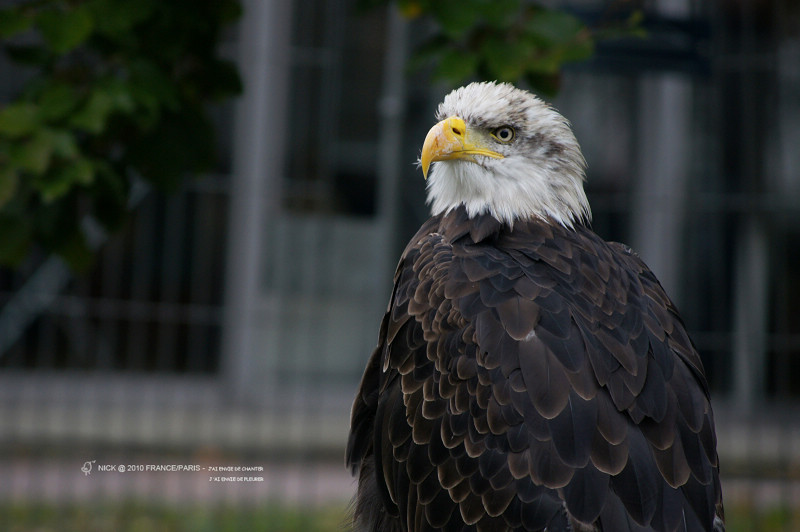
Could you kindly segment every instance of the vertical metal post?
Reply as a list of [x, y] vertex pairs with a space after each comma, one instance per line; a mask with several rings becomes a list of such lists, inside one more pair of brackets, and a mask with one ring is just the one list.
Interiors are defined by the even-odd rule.
[[634, 195], [632, 219], [632, 246], [643, 258], [657, 276], [669, 294], [674, 298], [679, 299], [680, 274], [679, 267], [682, 255], [682, 244], [681, 235], [685, 213], [684, 208], [690, 169], [689, 156], [691, 128], [690, 115], [692, 93], [690, 82], [671, 73], [643, 80], [641, 87], [639, 119], [639, 135], [640, 141], [637, 188]]
[[[637, 167], [637, 181], [631, 220], [631, 245], [643, 258], [672, 297], [679, 301], [680, 271], [682, 248], [681, 235], [689, 174], [689, 140], [691, 132], [691, 120], [692, 86], [690, 81], [668, 72], [642, 80], [640, 89], [638, 131], [639, 144]], [[672, 18], [688, 18], [692, 9], [692, 0], [657, 0], [652, 7], [657, 14]]]
[[733, 399], [738, 411], [743, 414], [751, 412], [756, 402], [763, 397], [765, 377], [765, 357], [767, 342], [767, 323], [769, 283], [768, 247], [766, 230], [756, 216], [749, 216], [745, 223], [743, 234], [738, 243], [734, 290], [735, 305], [734, 310], [733, 353]]
[[279, 210], [285, 140], [287, 90], [289, 77], [291, 13], [292, 2], [284, 0], [245, 0], [240, 29], [238, 63], [245, 90], [237, 103], [234, 142], [233, 170], [228, 234], [229, 238], [226, 263], [225, 308], [221, 366], [230, 397], [239, 402], [247, 397], [250, 371], [253, 364], [256, 305], [260, 287], [260, 275], [268, 215]]
[[[756, 201], [745, 206], [741, 213], [741, 228], [738, 234], [735, 268], [733, 332], [733, 401], [741, 413], [752, 413], [756, 404], [764, 399], [767, 365], [769, 282], [769, 257], [768, 232]], [[762, 62], [763, 70], [742, 67], [742, 62], [737, 61], [733, 71], [738, 97], [735, 104], [740, 115], [735, 160], [741, 181], [741, 191], [753, 199], [764, 193], [765, 148], [769, 142], [767, 124], [774, 124], [771, 110], [765, 104], [765, 97], [772, 81], [768, 64]], [[751, 23], [744, 23], [751, 10], [746, 3], [740, 6], [740, 16], [735, 23], [741, 27], [735, 29], [736, 40], [729, 45], [741, 58], [763, 47], [763, 34]]]
[[380, 240], [386, 244], [382, 257], [381, 272], [387, 272], [387, 283], [391, 282], [391, 276], [394, 270], [393, 262], [398, 259], [394, 254], [397, 247], [395, 241], [398, 225], [398, 209], [399, 183], [404, 173], [403, 168], [411, 168], [411, 161], [402, 161], [403, 134], [404, 130], [403, 121], [405, 114], [405, 67], [408, 46], [407, 23], [402, 17], [395, 6], [391, 4], [389, 8], [388, 21], [387, 54], [385, 63], [381, 97], [379, 102], [380, 134], [378, 169], [378, 214], [377, 221], [383, 234]]

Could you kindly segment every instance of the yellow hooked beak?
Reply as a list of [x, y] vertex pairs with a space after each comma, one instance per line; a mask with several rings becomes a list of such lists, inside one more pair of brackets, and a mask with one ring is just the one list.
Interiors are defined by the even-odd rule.
[[481, 155], [494, 158], [503, 158], [504, 156], [481, 145], [481, 138], [468, 130], [464, 120], [455, 116], [451, 116], [433, 126], [428, 133], [425, 139], [420, 159], [423, 174], [426, 180], [431, 162], [454, 159], [465, 159], [476, 163], [475, 155]]

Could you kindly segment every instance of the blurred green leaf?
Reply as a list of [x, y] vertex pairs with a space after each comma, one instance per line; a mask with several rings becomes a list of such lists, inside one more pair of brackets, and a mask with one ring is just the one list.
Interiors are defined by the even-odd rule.
[[571, 14], [561, 11], [546, 9], [535, 10], [534, 16], [528, 21], [526, 28], [526, 32], [537, 37], [546, 45], [555, 45], [564, 44], [573, 41], [576, 37], [584, 28], [583, 23]]
[[474, 1], [470, 2], [465, 2], [461, 0], [436, 0], [430, 3], [431, 14], [436, 21], [441, 27], [443, 32], [451, 38], [458, 39], [462, 37], [468, 30], [472, 28], [481, 15], [480, 8]]
[[433, 62], [438, 62], [439, 58], [451, 42], [444, 35], [438, 34], [418, 45], [414, 52], [408, 59], [407, 67], [410, 71], [422, 68]]
[[520, 40], [514, 41], [496, 38], [487, 38], [482, 45], [481, 52], [489, 71], [487, 77], [504, 81], [515, 81], [519, 79], [529, 64], [536, 50], [531, 43]]
[[157, 3], [153, 0], [131, 0], [127, 1], [107, 0], [90, 0], [86, 5], [88, 10], [91, 14], [94, 22], [94, 29], [99, 33], [114, 39], [118, 39], [132, 30], [136, 25], [145, 21], [152, 13]]
[[154, 61], [136, 60], [129, 65], [129, 86], [130, 94], [134, 101], [146, 111], [152, 118], [156, 118], [162, 107], [169, 110], [177, 110], [180, 105], [180, 96], [173, 81], [168, 76]]
[[92, 133], [99, 134], [104, 128], [109, 114], [113, 108], [111, 100], [106, 93], [97, 91], [93, 93], [85, 105], [70, 117], [69, 123], [72, 127]]
[[456, 82], [461, 82], [465, 80], [475, 73], [477, 62], [477, 58], [475, 54], [467, 53], [457, 49], [450, 49], [445, 51], [440, 57], [435, 73], [436, 78]]
[[644, 19], [644, 12], [640, 9], [635, 9], [622, 21], [617, 23], [604, 26], [594, 31], [596, 40], [606, 40], [631, 37], [643, 38], [647, 36], [647, 32], [642, 26]]
[[84, 158], [79, 158], [70, 164], [63, 170], [64, 178], [75, 184], [82, 185], [88, 185], [93, 182], [95, 171], [93, 163], [89, 160]]
[[16, 102], [0, 110], [0, 135], [4, 135], [11, 138], [16, 138], [31, 134], [41, 124], [40, 120], [39, 109], [37, 105], [26, 102]]
[[594, 52], [594, 40], [587, 35], [585, 38], [579, 35], [577, 39], [572, 43], [564, 48], [561, 57], [562, 62], [573, 62], [585, 60], [591, 57]]
[[[19, 97], [0, 111], [0, 216], [8, 228], [30, 221], [18, 239], [0, 233], [0, 263], [11, 264], [30, 249], [31, 243], [60, 254], [74, 266], [85, 264], [88, 251], [80, 229], [80, 220], [90, 215], [107, 229], [120, 227], [130, 203], [129, 175], [138, 175], [163, 190], [173, 189], [186, 176], [211, 167], [214, 161], [214, 135], [208, 116], [209, 104], [241, 91], [241, 81], [234, 65], [217, 55], [224, 24], [241, 15], [240, 3], [235, 0], [218, 0], [211, 2], [140, 0], [17, 0], [12, 7], [0, 8], [0, 37], [8, 59], [31, 68]], [[32, 39], [7, 41], [7, 37], [28, 30]]]
[[16, 169], [8, 165], [2, 165], [0, 168], [0, 209], [13, 197], [17, 189], [19, 178]]
[[0, 38], [5, 38], [12, 37], [26, 30], [32, 26], [33, 19], [26, 14], [24, 10], [17, 6], [0, 10]]
[[478, 4], [482, 21], [495, 28], [503, 30], [507, 30], [514, 22], [514, 17], [518, 14], [520, 7], [520, 0], [484, 0]]
[[553, 50], [548, 50], [547, 52], [539, 55], [527, 64], [526, 71], [532, 74], [541, 75], [554, 75], [559, 72], [562, 62], [558, 53]]
[[62, 54], [70, 51], [85, 41], [90, 35], [93, 29], [94, 21], [90, 10], [86, 4], [80, 4], [70, 9], [47, 9], [40, 12], [36, 19], [36, 25], [45, 41], [54, 52]]
[[104, 130], [109, 116], [116, 111], [130, 113], [134, 111], [135, 105], [129, 87], [113, 80], [106, 80], [95, 87], [84, 106], [71, 116], [70, 124], [75, 127], [97, 135]]
[[63, 159], [73, 159], [77, 157], [80, 150], [77, 139], [71, 130], [61, 129], [49, 129], [47, 134], [51, 135], [51, 139], [53, 151], [53, 155], [57, 156]]
[[624, 25], [620, 36], [624, 36], [629, 35], [641, 38], [647, 37], [647, 31], [642, 26], [644, 19], [644, 15], [642, 10], [634, 10], [626, 21]]
[[90, 161], [84, 158], [79, 158], [49, 173], [45, 178], [35, 180], [36, 188], [40, 191], [43, 201], [50, 203], [66, 194], [76, 185], [88, 185], [93, 181], [94, 175], [94, 166]]
[[47, 130], [37, 130], [32, 136], [21, 142], [12, 145], [9, 149], [9, 158], [11, 163], [16, 167], [36, 175], [40, 175], [46, 171], [49, 166], [54, 147], [54, 138], [51, 132]]
[[309, 509], [286, 504], [249, 505], [192, 503], [184, 505], [168, 504], [162, 501], [145, 503], [131, 499], [122, 499], [118, 497], [111, 500], [89, 501], [79, 500], [60, 505], [28, 499], [3, 503], [0, 507], [0, 522], [13, 523], [12, 532], [28, 531], [43, 532], [96, 532], [103, 531], [126, 532], [224, 532], [247, 531], [276, 532], [342, 532], [348, 517], [345, 505], [334, 503], [312, 504]]
[[52, 81], [43, 88], [38, 96], [41, 120], [48, 121], [60, 120], [69, 114], [79, 104], [79, 98], [77, 92], [73, 86], [63, 82], [57, 81]]
[[[544, 2], [516, 0], [393, 0], [402, 12], [412, 4], [416, 13], [430, 18], [434, 32], [417, 47], [409, 61], [409, 68], [418, 68], [433, 64], [434, 77], [456, 85], [470, 78], [497, 79], [528, 84], [532, 89], [551, 95], [558, 89], [561, 71], [565, 63], [587, 59], [593, 53], [596, 39], [602, 39], [616, 31], [619, 25], [606, 29], [590, 28], [580, 19], [565, 9], [545, 7]], [[615, 35], [635, 35], [641, 22], [640, 11], [634, 10]], [[363, 5], [384, 3], [363, 1]]]

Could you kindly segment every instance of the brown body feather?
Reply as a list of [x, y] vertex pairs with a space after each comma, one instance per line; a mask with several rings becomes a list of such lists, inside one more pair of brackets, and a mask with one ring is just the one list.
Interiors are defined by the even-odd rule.
[[379, 343], [368, 364], [353, 409], [346, 463], [360, 477], [355, 509], [358, 530], [382, 532], [548, 530], [715, 530], [722, 512], [713, 416], [701, 362], [676, 310], [650, 270], [623, 245], [604, 242], [583, 224], [571, 229], [539, 219], [516, 222], [512, 231], [489, 215], [469, 218], [462, 207], [428, 220], [407, 246], [397, 269], [393, 294], [381, 326]]

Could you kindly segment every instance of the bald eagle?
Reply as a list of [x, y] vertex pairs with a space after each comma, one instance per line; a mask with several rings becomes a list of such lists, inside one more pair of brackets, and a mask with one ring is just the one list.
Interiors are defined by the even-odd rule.
[[718, 531], [724, 529], [714, 422], [703, 365], [676, 309], [651, 271], [627, 246], [602, 240], [590, 228], [590, 210], [583, 188], [585, 161], [567, 120], [533, 94], [503, 83], [474, 83], [451, 92], [438, 107], [437, 124], [427, 133], [420, 159], [432, 214], [405, 248], [396, 271], [390, 303], [381, 324], [378, 345], [367, 364], [352, 411], [346, 462], [358, 479], [353, 519], [357, 530], [370, 532], [473, 531]]

